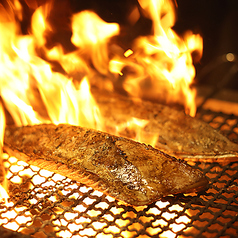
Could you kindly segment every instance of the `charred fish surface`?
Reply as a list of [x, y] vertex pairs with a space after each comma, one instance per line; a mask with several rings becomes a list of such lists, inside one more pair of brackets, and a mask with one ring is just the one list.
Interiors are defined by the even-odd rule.
[[[142, 138], [142, 142], [149, 143], [145, 140], [154, 136], [158, 136], [155, 146], [157, 149], [162, 150], [166, 153], [172, 154], [181, 158], [192, 160], [205, 160], [208, 162], [238, 161], [238, 145], [232, 142], [208, 124], [198, 119], [185, 114], [183, 111], [177, 110], [168, 106], [156, 103], [145, 101], [136, 101], [120, 95], [93, 92], [100, 108], [103, 117], [106, 118], [105, 122], [109, 133], [115, 134], [115, 127], [128, 121], [133, 117], [149, 121], [143, 129], [144, 138]], [[125, 129], [124, 131], [121, 131], [120, 135], [128, 138], [132, 138], [134, 134], [129, 130]]]
[[70, 178], [84, 183], [117, 199], [121, 200], [130, 205], [146, 205], [158, 200], [162, 197], [171, 194], [196, 192], [205, 189], [208, 183], [204, 175], [198, 170], [194, 169], [189, 165], [150, 146], [136, 142], [132, 140], [111, 135], [107, 133], [75, 126], [63, 124], [58, 126], [51, 124], [42, 124], [38, 125], [21, 127], [10, 127], [6, 128], [4, 142], [4, 148], [9, 154], [17, 157], [30, 164], [52, 171]]

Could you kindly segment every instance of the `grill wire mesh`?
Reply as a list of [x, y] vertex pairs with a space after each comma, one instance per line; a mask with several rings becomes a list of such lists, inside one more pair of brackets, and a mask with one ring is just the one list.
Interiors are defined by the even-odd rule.
[[[208, 178], [210, 183], [207, 191], [199, 194], [169, 196], [148, 206], [135, 207], [127, 206], [114, 199], [92, 189], [80, 183], [39, 168], [32, 166], [5, 155], [5, 162], [8, 172], [8, 179], [10, 183], [8, 204], [0, 203], [0, 220], [2, 237], [18, 237], [22, 234], [34, 237], [91, 237], [102, 238], [121, 237], [125, 238], [134, 237], [238, 237], [238, 221], [237, 217], [238, 211], [238, 162], [222, 165], [218, 163], [193, 162], [192, 166], [203, 171]], [[213, 127], [219, 130], [233, 142], [238, 143], [238, 117], [201, 109], [196, 116], [207, 122]], [[5, 228], [13, 229], [19, 233], [6, 232]]]

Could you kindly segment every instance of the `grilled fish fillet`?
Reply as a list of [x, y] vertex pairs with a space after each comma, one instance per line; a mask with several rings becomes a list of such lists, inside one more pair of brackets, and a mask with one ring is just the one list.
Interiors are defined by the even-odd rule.
[[[160, 104], [148, 102], [149, 101], [136, 102], [129, 98], [113, 94], [98, 93], [94, 91], [94, 94], [103, 117], [105, 118], [105, 122], [108, 132], [114, 134], [116, 133], [115, 128], [119, 125], [127, 122], [133, 117], [141, 119], [148, 120], [148, 124], [143, 128], [144, 138], [142, 136], [141, 142], [150, 143], [146, 139], [154, 136], [158, 136], [157, 140], [154, 146], [159, 149], [170, 154], [191, 160], [204, 160], [211, 162], [238, 161], [238, 145], [232, 142], [208, 124], [196, 118], [191, 117], [183, 112], [167, 106]], [[132, 138], [135, 133], [130, 130], [125, 129], [124, 131], [121, 131], [119, 135], [130, 138]]]
[[39, 125], [20, 127], [10, 127], [6, 128], [4, 142], [4, 147], [5, 151], [31, 164], [85, 183], [90, 186], [130, 205], [144, 205], [149, 204], [169, 194], [196, 192], [206, 188], [208, 181], [200, 171], [194, 169], [189, 165], [150, 146], [136, 142], [132, 140], [115, 136], [95, 130], [63, 124], [58, 126], [51, 124], [43, 124]]

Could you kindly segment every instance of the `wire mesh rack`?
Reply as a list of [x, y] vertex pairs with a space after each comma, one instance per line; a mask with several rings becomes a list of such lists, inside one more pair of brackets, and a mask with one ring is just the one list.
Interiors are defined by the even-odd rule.
[[[92, 237], [101, 238], [120, 237], [124, 238], [135, 237], [238, 237], [238, 161], [226, 164], [199, 162], [191, 162], [192, 167], [202, 170], [209, 180], [209, 187], [207, 191], [193, 195], [182, 195], [168, 196], [148, 206], [133, 207], [127, 206], [116, 200], [78, 182], [73, 181], [60, 175], [35, 167], [4, 154], [5, 164], [8, 171], [8, 180], [10, 181], [9, 196], [7, 203], [0, 204], [0, 220], [2, 237], [27, 237], [75, 237]], [[238, 116], [200, 109], [196, 116], [218, 130], [232, 141], [238, 143]], [[14, 230], [18, 233], [7, 231], [6, 229]]]

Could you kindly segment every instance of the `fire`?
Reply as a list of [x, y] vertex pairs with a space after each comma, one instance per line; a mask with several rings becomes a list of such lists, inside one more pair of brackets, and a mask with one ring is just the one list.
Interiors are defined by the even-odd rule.
[[[90, 127], [103, 130], [103, 121], [95, 101], [90, 92], [90, 86], [85, 86], [85, 80], [91, 85], [113, 91], [114, 85], [122, 76], [124, 90], [134, 97], [150, 98], [154, 99], [158, 98], [168, 102], [178, 102], [185, 105], [185, 110], [191, 115], [195, 115], [196, 110], [194, 97], [196, 92], [190, 88], [195, 72], [192, 62], [191, 53], [202, 45], [201, 37], [188, 33], [183, 41], [172, 29], [175, 19], [174, 9], [170, 1], [140, 1], [140, 3], [144, 15], [153, 21], [152, 35], [136, 38], [132, 49], [123, 49], [110, 41], [121, 32], [118, 23], [107, 23], [93, 12], [85, 10], [72, 16], [72, 33], [71, 42], [77, 49], [69, 53], [64, 52], [63, 46], [59, 44], [50, 49], [46, 47], [48, 34], [54, 30], [47, 20], [52, 8], [51, 2], [37, 8], [32, 16], [32, 23], [28, 35], [21, 34], [20, 23], [13, 15], [7, 16], [1, 21], [0, 29], [4, 37], [0, 39], [1, 56], [0, 63], [1, 95], [7, 109], [13, 118], [16, 125], [28, 125], [51, 122], [56, 124], [65, 123]], [[18, 19], [22, 20], [20, 3], [15, 1], [16, 14], [18, 14]], [[56, 62], [64, 70], [63, 74], [54, 69], [52, 62]], [[81, 87], [87, 88], [87, 95], [83, 94]], [[139, 15], [138, 11], [134, 10], [132, 15]], [[129, 72], [124, 72], [126, 67], [130, 68]]]
[[[82, 80], [79, 86], [73, 83], [73, 79], [66, 75], [53, 71], [50, 64], [38, 56], [36, 51], [38, 47], [43, 46], [43, 50], [47, 50], [44, 46], [45, 40], [42, 36], [46, 30], [50, 28], [45, 22], [45, 17], [43, 14], [43, 8], [39, 8], [33, 15], [34, 27], [32, 27], [33, 35], [17, 35], [18, 30], [15, 22], [9, 22], [9, 34], [4, 34], [7, 36], [2, 38], [0, 43], [3, 53], [1, 59], [1, 71], [0, 75], [1, 81], [1, 95], [7, 108], [14, 120], [16, 125], [23, 125], [45, 123], [51, 122], [56, 124], [63, 123], [92, 127], [96, 129], [102, 129], [102, 119], [100, 122], [100, 113], [94, 100], [90, 94], [86, 76]], [[1, 23], [2, 28], [5, 32], [6, 28], [6, 23]]]
[[116, 126], [114, 134], [119, 135], [117, 136], [122, 136], [124, 131], [131, 131], [133, 132], [129, 134], [134, 134], [132, 133], [135, 132], [134, 135], [134, 137], [131, 135], [131, 139], [152, 145], [153, 146], [155, 146], [158, 138], [158, 135], [156, 134], [149, 134], [144, 132], [143, 128], [147, 125], [149, 121], [148, 120], [136, 118], [132, 117], [130, 121], [129, 119], [126, 123], [119, 124]]
[[4, 134], [3, 133], [5, 129], [5, 116], [2, 104], [0, 101], [0, 155], [2, 154], [2, 150], [4, 138]]
[[[31, 19], [31, 26], [26, 35], [21, 32], [21, 22], [23, 18], [22, 6], [19, 0], [7, 1], [9, 5], [7, 10], [1, 6], [0, 11], [0, 67], [0, 95], [6, 109], [9, 113], [17, 126], [44, 123], [52, 123], [56, 124], [65, 123], [83, 126], [101, 130], [105, 130], [102, 115], [90, 90], [91, 86], [110, 91], [114, 90], [115, 84], [119, 83], [128, 94], [136, 98], [148, 99], [183, 104], [186, 112], [192, 116], [196, 114], [195, 97], [195, 90], [190, 88], [195, 74], [191, 53], [196, 50], [202, 51], [202, 40], [200, 36], [188, 33], [182, 39], [172, 30], [175, 20], [175, 10], [173, 4], [168, 0], [139, 0], [141, 11], [136, 6], [132, 11], [129, 17], [130, 24], [136, 24], [141, 14], [152, 20], [152, 28], [151, 35], [135, 38], [131, 49], [124, 49], [115, 43], [115, 37], [121, 34], [119, 24], [106, 22], [93, 12], [86, 10], [73, 15], [71, 19], [71, 28], [72, 32], [71, 43], [76, 49], [68, 53], [61, 44], [56, 44], [51, 48], [47, 48], [47, 37], [55, 30], [47, 20], [51, 13], [53, 2], [37, 7], [33, 2], [30, 7], [35, 9]], [[116, 126], [115, 133], [120, 134], [124, 129], [136, 131], [134, 139], [154, 145], [158, 135], [149, 138], [142, 132], [148, 121], [137, 118], [131, 118], [126, 124]], [[16, 218], [19, 212], [24, 211], [24, 207], [10, 209], [14, 205], [8, 201], [6, 178], [11, 178], [10, 171], [3, 180], [0, 189], [0, 197], [4, 198], [9, 209], [0, 220], [3, 225], [6, 217]], [[2, 150], [5, 122], [5, 117], [2, 104], [0, 104], [0, 158], [4, 157]], [[23, 164], [13, 158], [8, 159], [16, 165], [11, 167], [12, 173], [22, 169]], [[5, 226], [18, 231], [22, 220]], [[69, 225], [72, 233], [81, 227], [79, 218], [74, 225]], [[68, 220], [75, 218], [72, 212], [59, 222], [68, 224]], [[44, 178], [36, 175], [33, 184], [43, 183]], [[26, 223], [30, 221], [30, 214], [25, 214], [19, 217]], [[21, 183], [20, 177], [13, 177], [10, 182]], [[181, 229], [174, 226], [171, 232], [172, 234]], [[45, 177], [50, 176], [48, 171], [41, 170]], [[62, 231], [62, 236], [71, 236], [71, 233]], [[95, 226], [104, 226], [104, 224], [95, 223]], [[93, 230], [89, 230], [90, 234], [95, 235]], [[22, 174], [31, 172], [25, 170]], [[57, 198], [51, 197], [52, 202]], [[77, 198], [80, 194], [73, 194]], [[33, 171], [38, 169], [32, 166]]]
[[1, 101], [0, 102], [0, 200], [1, 198], [6, 201], [8, 197], [7, 190], [7, 180], [5, 174], [5, 169], [3, 164], [3, 160], [2, 155], [3, 157], [3, 150], [2, 152], [4, 138], [5, 122], [5, 116], [3, 108]]
[[[198, 35], [186, 33], [184, 37], [185, 39], [180, 38], [172, 29], [175, 21], [174, 7], [170, 1], [152, 1], [140, 0], [139, 2], [146, 16], [151, 19], [153, 23], [152, 32], [154, 34], [148, 36], [138, 37], [135, 41], [132, 49], [127, 50], [124, 55], [127, 59], [120, 60], [116, 59], [114, 62], [122, 62], [120, 65], [122, 70], [126, 66], [130, 66], [133, 70], [133, 74], [125, 75], [124, 89], [130, 94], [135, 97], [140, 97], [154, 100], [159, 99], [168, 102], [174, 103], [179, 102], [184, 105], [186, 112], [192, 116], [194, 116], [196, 112], [195, 97], [195, 90], [191, 89], [191, 85], [195, 75], [195, 71], [191, 55], [193, 51], [198, 50], [201, 55], [202, 47], [202, 38]], [[119, 64], [114, 64], [113, 72], [117, 72]]]

